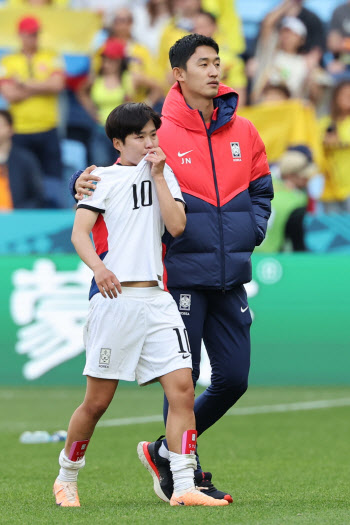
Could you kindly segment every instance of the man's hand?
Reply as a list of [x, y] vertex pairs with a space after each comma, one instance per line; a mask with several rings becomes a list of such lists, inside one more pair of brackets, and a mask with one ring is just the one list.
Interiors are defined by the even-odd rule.
[[9, 104], [20, 102], [26, 100], [30, 96], [27, 89], [19, 82], [13, 79], [2, 82], [1, 89], [1, 94], [6, 100]]
[[79, 176], [75, 183], [75, 188], [76, 192], [75, 196], [76, 200], [82, 200], [85, 194], [87, 196], [92, 195], [93, 191], [90, 191], [95, 189], [95, 185], [90, 181], [101, 181], [100, 177], [95, 175], [91, 175], [91, 172], [96, 169], [96, 165], [92, 165], [85, 169], [83, 173]]
[[166, 157], [164, 153], [160, 147], [156, 147], [158, 148], [152, 148], [148, 153], [145, 158], [145, 160], [146, 160], [152, 164], [151, 171], [152, 178], [163, 177], [163, 174]]
[[94, 270], [94, 274], [95, 280], [99, 290], [105, 299], [108, 295], [112, 300], [114, 296], [117, 299], [117, 292], [122, 293], [121, 285], [119, 281], [116, 277], [114, 273], [107, 269], [104, 264]]

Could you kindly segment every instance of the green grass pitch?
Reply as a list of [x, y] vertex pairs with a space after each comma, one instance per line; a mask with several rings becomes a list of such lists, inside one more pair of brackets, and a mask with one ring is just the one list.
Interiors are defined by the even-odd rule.
[[[66, 428], [70, 415], [83, 398], [84, 389], [77, 387], [50, 388], [46, 387], [4, 388], [0, 390], [1, 419], [0, 426], [1, 469], [0, 484], [0, 523], [9, 524], [153, 524], [208, 524], [267, 525], [301, 524], [322, 525], [350, 524], [350, 480], [349, 457], [350, 429], [350, 406], [336, 406], [320, 409], [257, 413], [226, 416], [199, 439], [199, 448], [203, 469], [213, 471], [215, 485], [233, 494], [234, 504], [223, 508], [172, 508], [154, 495], [150, 474], [141, 466], [136, 453], [137, 443], [142, 440], [153, 440], [163, 433], [163, 426], [161, 422], [98, 427], [89, 446], [86, 466], [79, 474], [79, 491], [82, 508], [57, 508], [52, 494], [52, 486], [58, 471], [58, 455], [63, 443], [29, 445], [19, 444], [19, 435], [26, 430], [44, 430], [53, 431]], [[241, 410], [247, 407], [341, 399], [350, 400], [350, 388], [330, 387], [251, 387], [236, 407]], [[162, 393], [158, 384], [142, 389], [121, 384], [114, 400], [103, 420], [159, 415], [162, 407]]]

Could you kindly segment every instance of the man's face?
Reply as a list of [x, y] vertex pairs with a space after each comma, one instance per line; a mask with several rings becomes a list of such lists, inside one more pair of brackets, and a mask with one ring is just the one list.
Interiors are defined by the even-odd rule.
[[304, 42], [304, 38], [296, 33], [290, 29], [286, 27], [281, 28], [279, 35], [279, 40], [280, 46], [282, 50], [288, 53], [297, 53], [299, 48], [301, 47]]
[[137, 165], [146, 154], [153, 148], [158, 147], [159, 141], [156, 128], [152, 120], [150, 120], [143, 128], [139, 134], [134, 133], [126, 136], [124, 144], [118, 139], [113, 140], [114, 147], [120, 151], [120, 161], [122, 165]]
[[342, 114], [349, 114], [350, 112], [350, 85], [347, 84], [342, 87], [338, 93], [336, 101], [336, 104]]
[[127, 40], [130, 38], [131, 34], [132, 26], [133, 22], [133, 18], [132, 14], [130, 10], [126, 8], [120, 8], [117, 12], [113, 22], [113, 28], [112, 26], [113, 33], [115, 37]]
[[187, 62], [185, 70], [181, 68], [174, 68], [174, 73], [175, 79], [179, 81], [184, 95], [199, 96], [209, 99], [214, 98], [218, 92], [221, 74], [220, 59], [216, 52], [212, 47], [206, 46], [199, 46]]
[[175, 0], [174, 5], [174, 10], [177, 15], [183, 17], [187, 17], [189, 18], [193, 16], [200, 11], [201, 7], [201, 1], [199, 0]]
[[38, 45], [38, 33], [34, 33], [22, 32], [18, 34], [20, 39], [21, 40], [23, 49], [31, 51], [37, 49]]
[[4, 116], [0, 115], [0, 145], [10, 140], [13, 134], [13, 129]]
[[211, 18], [204, 13], [199, 13], [194, 19], [194, 25], [193, 32], [205, 36], [209, 37], [213, 37], [217, 29], [216, 25]]

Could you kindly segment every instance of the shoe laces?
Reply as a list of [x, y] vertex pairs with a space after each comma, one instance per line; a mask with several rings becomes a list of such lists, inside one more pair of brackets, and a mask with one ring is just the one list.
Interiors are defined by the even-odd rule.
[[63, 487], [65, 494], [68, 500], [68, 501], [73, 502], [76, 500], [77, 496], [77, 484], [75, 483], [70, 482], [63, 486]]
[[203, 472], [202, 476], [203, 476], [199, 483], [195, 487], [199, 490], [210, 491], [217, 490], [216, 488], [211, 481], [211, 473], [205, 473]]

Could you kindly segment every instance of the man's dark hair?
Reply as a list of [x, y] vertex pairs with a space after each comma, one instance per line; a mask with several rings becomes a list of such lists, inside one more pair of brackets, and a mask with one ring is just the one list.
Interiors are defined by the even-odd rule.
[[8, 110], [4, 109], [0, 109], [0, 116], [2, 116], [7, 122], [11, 127], [13, 124], [13, 119], [11, 114]]
[[149, 121], [152, 120], [157, 130], [160, 128], [161, 124], [160, 116], [150, 107], [144, 103], [140, 103], [126, 102], [114, 108], [107, 118], [105, 128], [106, 133], [109, 139], [113, 142], [113, 138], [120, 139], [124, 143], [127, 136], [134, 133], [138, 134]]
[[170, 63], [172, 68], [176, 67], [180, 67], [185, 70], [187, 62], [191, 56], [195, 53], [197, 47], [202, 46], [212, 47], [219, 55], [219, 47], [215, 40], [210, 37], [203, 36], [196, 33], [191, 34], [187, 35], [180, 39], [170, 48], [169, 53], [169, 57]]
[[281, 82], [282, 83], [275, 83], [277, 84], [271, 83], [267, 83], [264, 87], [262, 91], [263, 94], [266, 94], [268, 91], [273, 90], [281, 92], [286, 98], [287, 99], [291, 98], [291, 93], [288, 87], [285, 83]]

